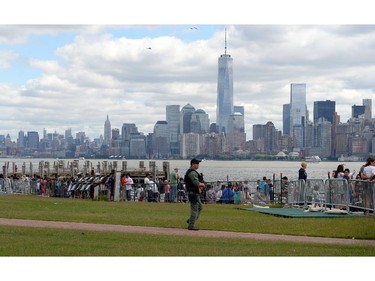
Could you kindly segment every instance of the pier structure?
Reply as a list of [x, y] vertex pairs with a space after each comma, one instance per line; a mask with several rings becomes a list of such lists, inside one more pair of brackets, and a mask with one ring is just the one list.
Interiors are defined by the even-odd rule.
[[4, 178], [13, 177], [23, 177], [27, 176], [31, 177], [36, 176], [42, 178], [46, 177], [49, 178], [58, 178], [62, 177], [69, 178], [73, 178], [79, 175], [99, 175], [106, 176], [110, 174], [113, 169], [116, 173], [125, 174], [129, 174], [133, 178], [144, 178], [148, 172], [154, 178], [164, 177], [169, 180], [170, 166], [169, 162], [164, 161], [161, 169], [158, 168], [155, 161], [149, 161], [148, 169], [145, 165], [145, 161], [139, 161], [138, 167], [129, 169], [127, 161], [106, 161], [108, 160], [98, 161], [95, 165], [94, 161], [86, 160], [75, 160], [71, 161], [59, 160], [52, 161], [40, 160], [36, 166], [32, 161], [28, 163], [24, 161], [20, 170], [15, 162], [5, 161], [2, 167], [2, 175]]

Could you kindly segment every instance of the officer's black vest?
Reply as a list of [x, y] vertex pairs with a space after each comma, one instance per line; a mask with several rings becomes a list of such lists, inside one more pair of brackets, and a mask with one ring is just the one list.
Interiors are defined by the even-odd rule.
[[190, 177], [187, 176], [191, 173], [189, 172], [195, 172], [199, 176], [198, 172], [196, 170], [192, 169], [188, 169], [185, 175], [184, 179], [186, 186], [187, 191], [190, 192], [199, 193], [198, 187], [194, 185], [190, 178]]

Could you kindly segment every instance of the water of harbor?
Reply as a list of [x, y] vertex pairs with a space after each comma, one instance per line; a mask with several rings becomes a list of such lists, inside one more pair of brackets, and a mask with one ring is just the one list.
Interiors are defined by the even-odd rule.
[[[294, 180], [298, 178], [298, 171], [300, 167], [300, 162], [296, 161], [226, 161], [206, 160], [201, 163], [198, 171], [203, 173], [205, 180], [210, 182], [219, 180], [224, 181], [228, 180], [233, 181], [255, 180], [260, 179], [264, 176], [272, 179], [274, 173], [276, 178], [280, 178], [280, 174], [287, 176], [290, 180]], [[163, 171], [163, 162], [168, 161], [171, 169], [178, 168], [181, 177], [191, 165], [189, 160], [123, 160], [101, 159], [88, 159], [84, 160], [70, 159], [62, 159], [66, 165], [74, 161], [78, 161], [81, 168], [87, 160], [95, 167], [100, 163], [117, 161], [117, 167], [122, 168], [122, 161], [126, 161], [127, 165], [127, 170], [135, 170], [139, 168], [140, 161], [143, 161], [146, 169], [148, 169], [150, 161], [155, 162], [157, 170]], [[343, 163], [345, 168], [358, 172], [360, 168], [364, 163], [362, 162], [320, 162], [318, 163], [308, 163], [307, 172], [309, 179], [326, 179], [328, 171], [331, 172], [337, 168], [338, 164]], [[6, 158], [0, 158], [0, 165], [2, 166], [9, 161], [9, 170], [14, 162], [17, 166], [19, 172], [24, 162], [27, 170], [31, 162], [36, 172], [39, 165], [40, 161], [48, 161], [52, 167], [58, 160], [54, 159]]]

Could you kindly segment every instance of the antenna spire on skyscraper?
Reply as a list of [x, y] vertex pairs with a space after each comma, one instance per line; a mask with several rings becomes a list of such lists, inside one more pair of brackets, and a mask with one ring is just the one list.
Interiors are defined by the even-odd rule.
[[225, 27], [225, 56], [227, 53], [227, 32]]

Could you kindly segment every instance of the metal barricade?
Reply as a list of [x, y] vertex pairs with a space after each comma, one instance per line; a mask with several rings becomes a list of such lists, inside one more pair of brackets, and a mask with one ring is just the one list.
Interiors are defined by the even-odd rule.
[[9, 185], [9, 179], [4, 178], [0, 178], [0, 194], [7, 194], [9, 189], [8, 187]]
[[349, 185], [349, 202], [350, 207], [354, 210], [374, 211], [375, 205], [375, 182], [371, 181], [359, 180], [350, 180], [348, 185]]
[[305, 192], [304, 199], [305, 197], [304, 207], [307, 207], [307, 205], [312, 205], [316, 206], [325, 207], [326, 205], [326, 191], [325, 184], [324, 180], [320, 179], [311, 179], [306, 181], [304, 190]]
[[326, 189], [326, 206], [330, 208], [336, 208], [349, 210], [349, 185], [347, 180], [345, 179], [340, 179], [337, 178], [333, 179], [327, 179], [325, 183]]
[[288, 204], [290, 207], [295, 206], [301, 206], [305, 205], [305, 181], [303, 180], [300, 180], [296, 181], [290, 181], [288, 185]]

